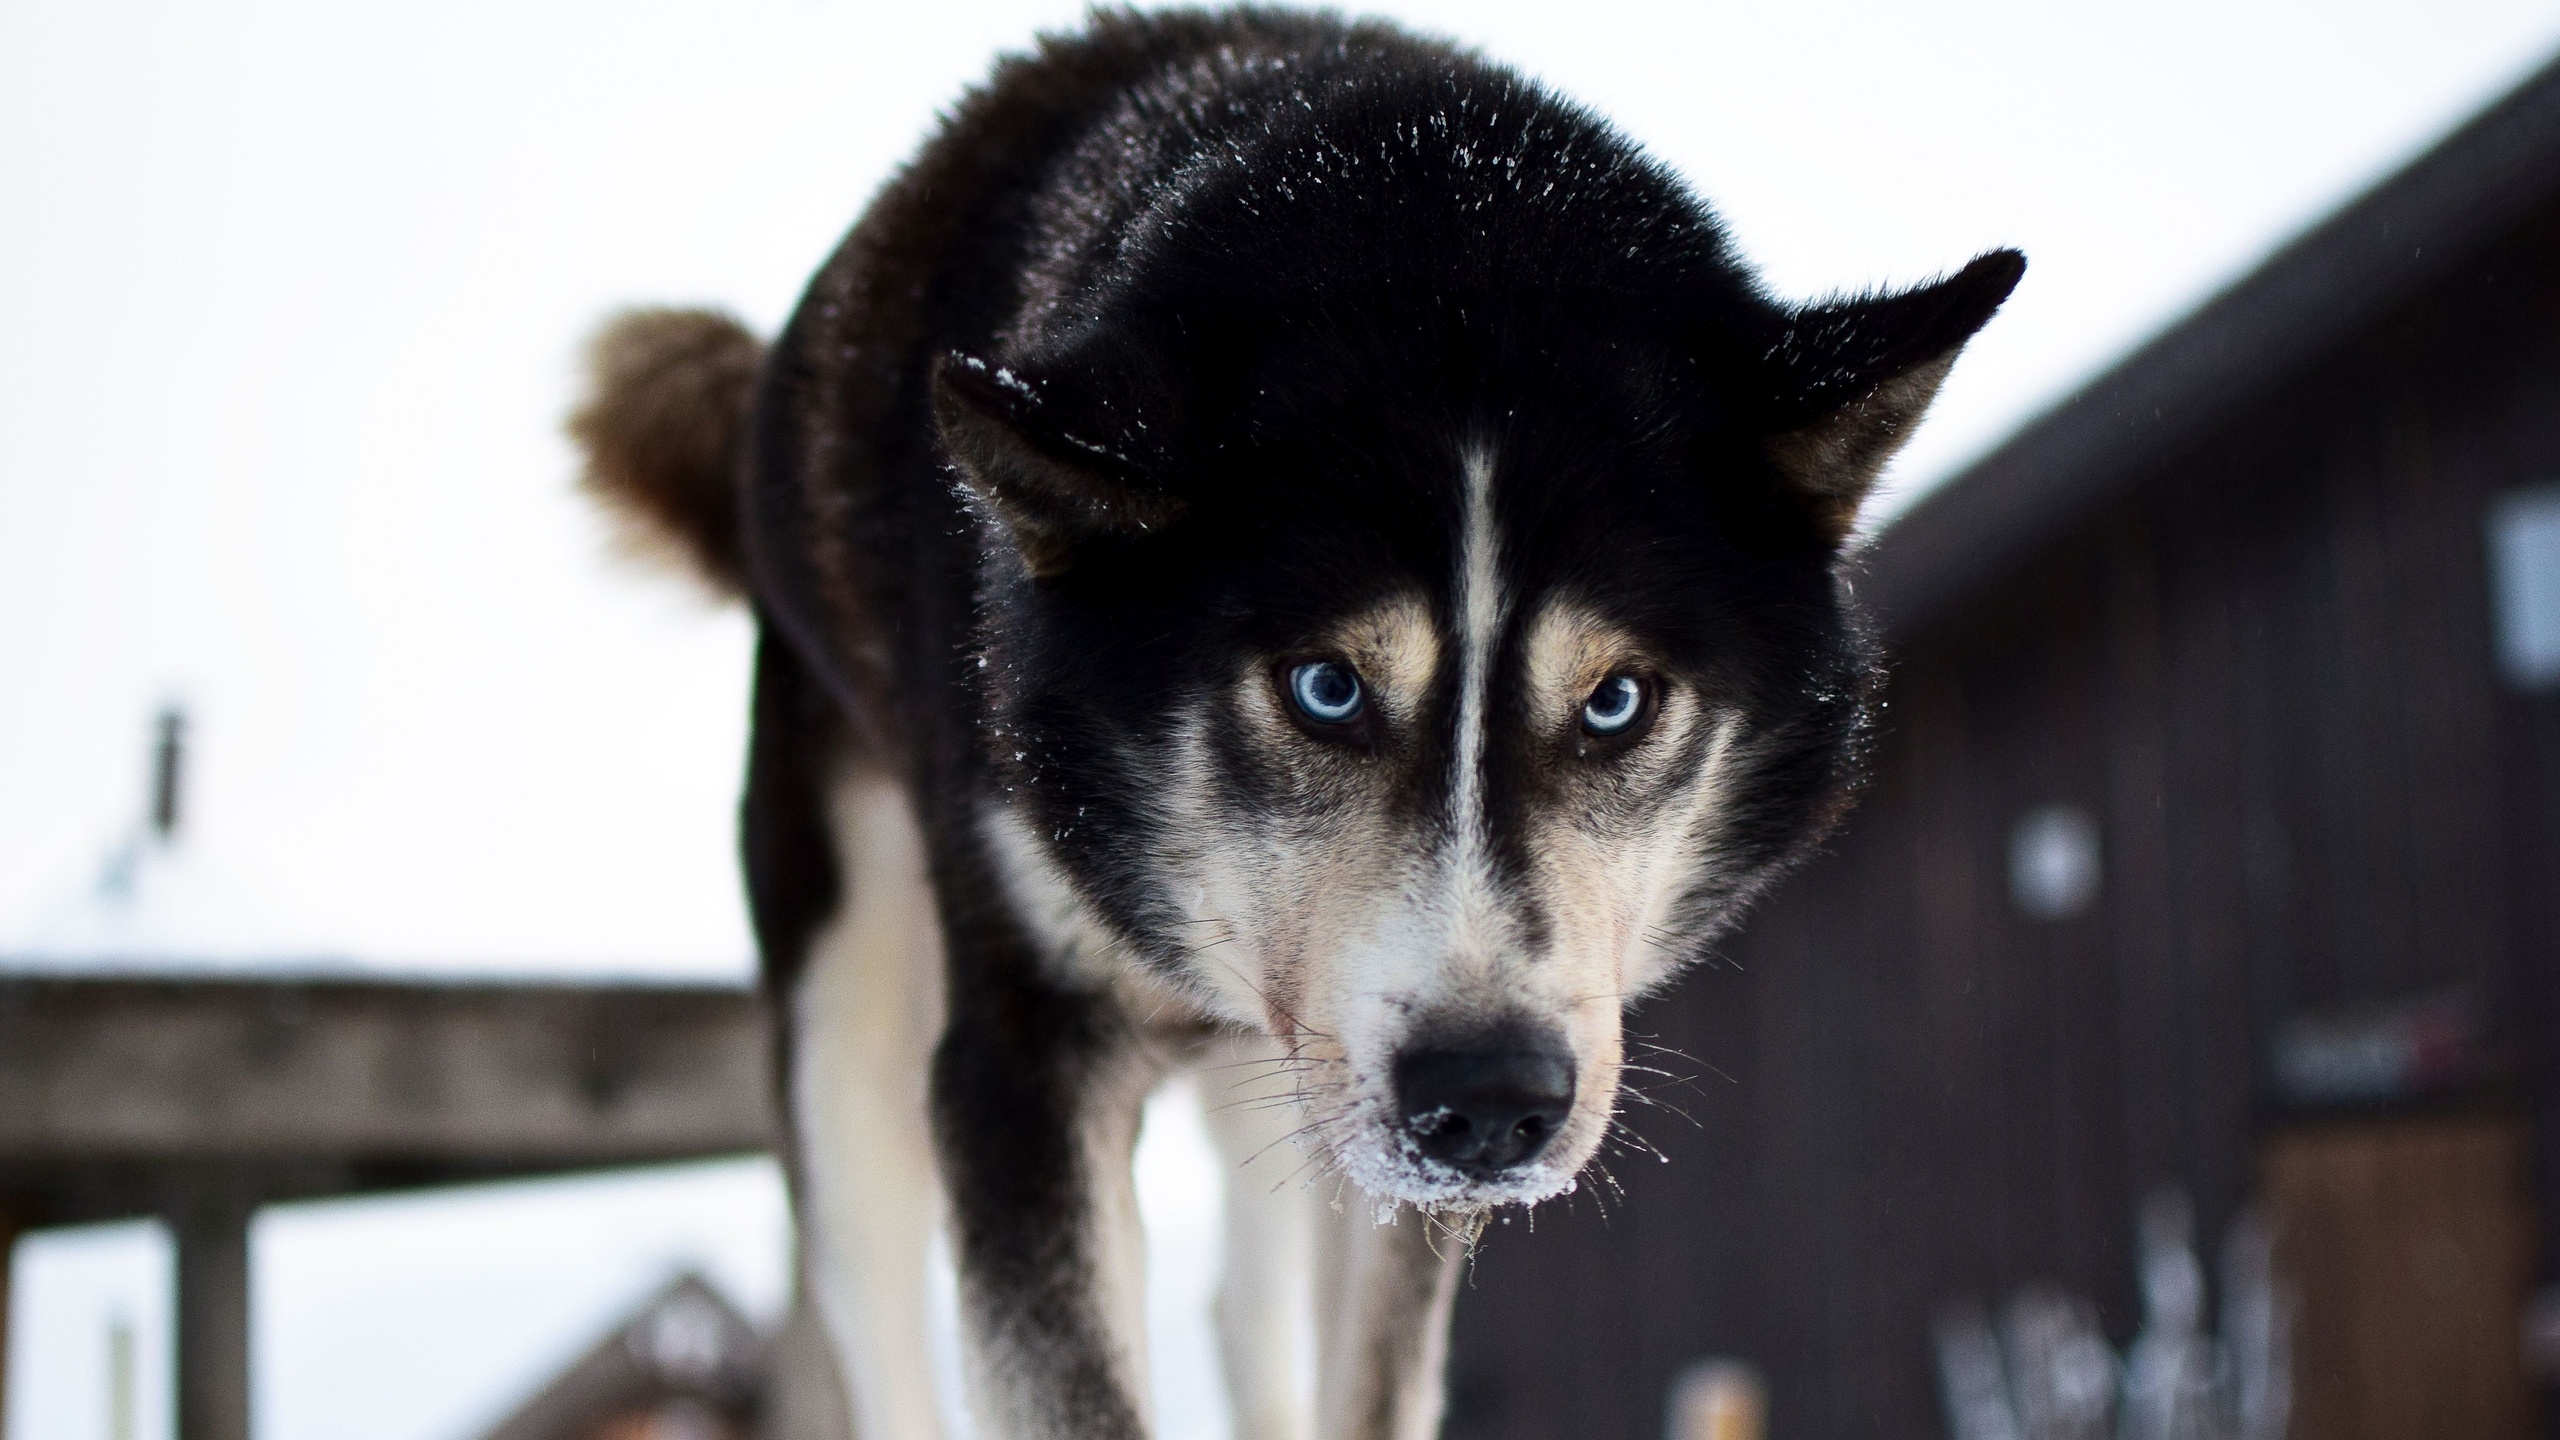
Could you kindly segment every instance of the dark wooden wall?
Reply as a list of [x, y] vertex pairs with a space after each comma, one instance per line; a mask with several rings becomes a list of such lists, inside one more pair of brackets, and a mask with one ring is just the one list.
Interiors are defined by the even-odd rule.
[[[2165, 1180], [2188, 1188], [2209, 1239], [2251, 1192], [2254, 1147], [2276, 1117], [2263, 1079], [2266, 1038], [2287, 1016], [2344, 1002], [2467, 984], [2524, 1068], [2507, 1101], [2537, 1113], [2544, 1195], [2560, 1137], [2539, 1041], [2560, 1023], [2560, 701], [2514, 694], [2495, 675], [2485, 570], [2484, 506], [2506, 487], [2560, 476], [2560, 214], [2546, 214], [2309, 372], [2287, 381], [2162, 473], [1904, 646], [1896, 658], [1873, 786], [1843, 834], [1705, 967], [1632, 1023], [1693, 1058], [1694, 1085], [1670, 1094], [1698, 1123], [1637, 1106], [1631, 1122], [1671, 1160], [1612, 1159], [1620, 1197], [1599, 1186], [1491, 1234], [1459, 1309], [1449, 1433], [1460, 1440], [1659, 1436], [1666, 1383], [1692, 1357], [1738, 1354], [1769, 1375], [1778, 1440], [1942, 1432], [1927, 1317], [1942, 1298], [2050, 1278], [2095, 1296], [2118, 1342], [2135, 1327], [2131, 1218], [2138, 1195]], [[2090, 911], [2059, 923], [2022, 919], [2007, 896], [2008, 832], [2022, 810], [2051, 801], [2085, 806], [2100, 823], [2104, 887]]]

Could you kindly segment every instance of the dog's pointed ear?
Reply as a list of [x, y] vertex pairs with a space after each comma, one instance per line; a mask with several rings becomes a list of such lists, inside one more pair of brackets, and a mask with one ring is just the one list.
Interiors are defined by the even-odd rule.
[[964, 483], [1002, 520], [1031, 575], [1046, 579], [1066, 572], [1080, 548], [1097, 539], [1132, 536], [1170, 524], [1180, 503], [1149, 482], [1138, 465], [1090, 421], [1072, 414], [1081, 408], [1062, 400], [1057, 387], [970, 356], [954, 354], [943, 361], [935, 373], [933, 402], [940, 436]]
[[2005, 249], [1983, 254], [1952, 276], [1908, 290], [1808, 306], [1795, 311], [1767, 360], [1774, 397], [1766, 453], [1789, 488], [1810, 504], [1817, 530], [1832, 544], [1844, 540], [1879, 473], [1920, 421], [1964, 345], [2004, 303], [2025, 270], [2023, 254]]

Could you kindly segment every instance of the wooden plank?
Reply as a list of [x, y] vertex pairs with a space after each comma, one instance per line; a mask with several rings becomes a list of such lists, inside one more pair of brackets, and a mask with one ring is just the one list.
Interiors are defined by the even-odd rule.
[[2321, 1127], [2278, 1136], [2266, 1151], [2265, 1184], [2278, 1231], [2281, 1269], [2299, 1293], [2294, 1434], [2301, 1440], [2520, 1440], [2527, 1432], [2532, 1397], [2521, 1367], [2521, 1324], [2533, 1268], [2533, 1216], [2526, 1174], [2527, 1124], [2517, 1117], [2407, 1119]]
[[0, 1165], [21, 1174], [33, 1167], [294, 1158], [563, 1166], [631, 1162], [763, 1149], [771, 1139], [768, 1045], [756, 1000], [742, 989], [398, 984], [232, 980], [110, 980], [16, 977], [0, 980]]

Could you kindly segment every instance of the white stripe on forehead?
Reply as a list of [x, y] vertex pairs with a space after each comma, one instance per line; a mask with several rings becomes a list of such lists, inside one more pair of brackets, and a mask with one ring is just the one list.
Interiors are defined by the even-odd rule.
[[1452, 818], [1458, 829], [1466, 869], [1476, 870], [1488, 852], [1488, 823], [1483, 794], [1483, 763], [1489, 717], [1492, 656], [1509, 603], [1503, 589], [1492, 493], [1493, 457], [1488, 448], [1470, 447], [1462, 457], [1465, 488], [1456, 606], [1460, 657], [1452, 786]]

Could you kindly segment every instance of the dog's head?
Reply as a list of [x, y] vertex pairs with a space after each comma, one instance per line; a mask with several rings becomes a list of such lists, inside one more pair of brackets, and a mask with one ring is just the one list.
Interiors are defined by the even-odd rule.
[[[1313, 1136], [1370, 1193], [1439, 1207], [1529, 1201], [1566, 1190], [1612, 1124], [1624, 1058], [1622, 1009], [1669, 977], [1835, 819], [1852, 779], [1873, 661], [1837, 571], [1859, 501], [1966, 341], [2010, 292], [2023, 262], [2003, 251], [1913, 291], [1796, 308], [1766, 300], [1698, 205], [1651, 166], [1591, 167], [1532, 125], [1498, 186], [1481, 184], [1485, 154], [1334, 187], [1284, 214], [1264, 174], [1249, 225], [1206, 180], [1182, 196], [1185, 216], [1121, 247], [1110, 275], [1075, 277], [994, 361], [953, 356], [937, 376], [937, 417], [952, 464], [986, 521], [983, 674], [1004, 813], [1134, 959], [1223, 1017], [1285, 1039]], [[1539, 195], [1540, 168], [1564, 176], [1567, 204]]]

